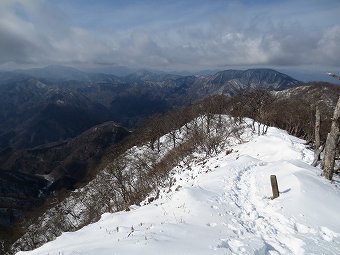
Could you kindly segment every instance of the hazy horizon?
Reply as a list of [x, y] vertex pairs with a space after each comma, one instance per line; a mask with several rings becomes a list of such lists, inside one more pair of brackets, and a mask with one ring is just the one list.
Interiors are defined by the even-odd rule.
[[0, 71], [20, 72], [20, 71], [24, 72], [28, 70], [36, 69], [45, 68], [49, 66], [60, 66], [70, 68], [74, 68], [80, 71], [91, 73], [101, 73], [112, 74], [118, 76], [124, 76], [140, 71], [162, 72], [166, 73], [182, 75], [209, 74], [213, 74], [217, 72], [231, 69], [236, 70], [259, 69], [272, 69], [288, 75], [295, 79], [305, 82], [319, 81], [328, 82], [340, 85], [340, 81], [337, 80], [327, 75], [327, 72], [337, 72], [333, 69], [324, 69], [326, 70], [316, 68], [312, 69], [306, 68], [293, 68], [262, 66], [264, 67], [254, 66], [238, 66], [222, 68], [218, 68], [202, 69], [192, 70], [178, 69], [180, 70], [172, 69], [141, 68], [130, 68], [126, 66], [107, 66], [87, 67], [64, 65], [46, 65], [40, 66], [21, 68], [10, 68], [0, 69]]
[[319, 1], [315, 0], [306, 1], [300, 0], [264, 1], [237, 0], [225, 1], [221, 0], [211, 1], [196, 0], [180, 1], [139, 1], [77, 0], [73, 1], [59, 0], [2, 0], [0, 4], [0, 70], [8, 70], [56, 65], [72, 66], [79, 69], [108, 68], [112, 66], [122, 66], [134, 69], [153, 69], [165, 71], [188, 71], [260, 68], [271, 68], [288, 73], [318, 73], [321, 78], [326, 71], [337, 72], [340, 66], [340, 1], [332, 0]]

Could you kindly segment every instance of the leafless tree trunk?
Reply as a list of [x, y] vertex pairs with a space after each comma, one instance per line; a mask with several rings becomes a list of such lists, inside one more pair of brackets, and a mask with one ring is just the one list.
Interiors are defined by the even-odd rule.
[[323, 146], [321, 146], [320, 137], [320, 128], [321, 118], [320, 111], [318, 106], [316, 106], [315, 123], [315, 147], [314, 156], [314, 160], [312, 164], [312, 166], [317, 166], [317, 165], [320, 160], [320, 155], [323, 149]]
[[315, 131], [315, 147], [318, 148], [319, 148], [321, 144], [320, 141], [320, 128], [321, 118], [320, 111], [318, 106], [316, 106], [316, 113], [315, 118], [316, 116]]
[[339, 139], [340, 129], [339, 125], [340, 123], [340, 96], [334, 111], [332, 120], [331, 129], [329, 133], [328, 134], [325, 146], [325, 150], [322, 167], [323, 165], [323, 174], [327, 180], [332, 180], [334, 170], [336, 151], [337, 144]]

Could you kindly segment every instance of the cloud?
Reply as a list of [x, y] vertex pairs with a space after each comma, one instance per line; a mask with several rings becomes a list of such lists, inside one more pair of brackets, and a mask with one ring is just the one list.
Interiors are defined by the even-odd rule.
[[320, 5], [320, 1], [312, 1], [306, 8], [304, 1], [282, 1], [281, 3], [257, 4], [247, 1], [214, 1], [212, 5], [204, 1], [190, 1], [185, 3], [174, 1], [170, 3], [165, 1], [130, 2], [120, 2], [114, 6], [110, 1], [77, 1], [73, 3], [61, 1], [56, 5], [54, 1], [34, 0], [3, 0], [0, 4], [0, 66], [40, 65], [53, 64], [82, 65], [124, 65], [136, 67], [167, 68], [210, 68], [237, 65], [273, 65], [278, 66], [323, 65], [340, 67], [340, 23], [337, 17], [340, 10], [340, 4], [329, 0]]
[[320, 57], [322, 61], [326, 61], [331, 65], [340, 67], [340, 25], [338, 25], [330, 28], [326, 30], [323, 34], [321, 38], [317, 43], [317, 48], [316, 57]]

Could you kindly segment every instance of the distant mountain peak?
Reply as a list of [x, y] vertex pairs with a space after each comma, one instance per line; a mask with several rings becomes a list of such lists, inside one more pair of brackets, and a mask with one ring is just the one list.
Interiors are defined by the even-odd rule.
[[237, 70], [232, 69], [220, 71], [212, 75], [198, 77], [191, 89], [193, 97], [216, 94], [233, 95], [237, 94], [239, 91], [249, 89], [257, 89], [274, 90], [278, 91], [293, 87], [299, 86], [301, 82], [287, 75], [272, 69], [262, 68], [257, 69]]

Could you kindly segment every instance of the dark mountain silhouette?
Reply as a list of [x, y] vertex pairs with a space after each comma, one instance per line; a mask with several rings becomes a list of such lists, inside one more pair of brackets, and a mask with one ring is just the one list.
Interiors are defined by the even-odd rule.
[[42, 68], [36, 68], [24, 70], [17, 70], [16, 72], [22, 75], [27, 75], [35, 78], [40, 79], [51, 81], [74, 81], [91, 82], [112, 81], [119, 80], [119, 78], [112, 74], [98, 73], [84, 72], [72, 67], [69, 67], [57, 65], [52, 65]]
[[77, 183], [84, 181], [94, 175], [104, 150], [110, 146], [120, 141], [129, 134], [129, 131], [117, 125], [113, 122], [105, 122], [86, 131], [73, 139], [66, 140], [62, 142], [47, 144], [33, 148], [17, 150], [13, 149], [7, 149], [0, 154], [0, 196], [0, 227], [8, 227], [21, 218], [31, 209], [41, 204], [51, 192], [57, 192], [63, 189], [73, 189]]
[[[205, 76], [183, 76], [159, 72], [141, 71], [119, 78], [112, 75], [87, 73], [73, 68], [58, 66], [49, 66], [45, 68], [14, 72], [0, 72], [0, 164], [2, 183], [0, 201], [0, 208], [8, 208], [2, 211], [2, 222], [9, 225], [31, 208], [40, 204], [50, 192], [67, 188], [72, 189], [78, 182], [87, 178], [101, 159], [101, 153], [109, 145], [116, 142], [129, 133], [125, 129], [116, 127], [112, 121], [118, 122], [130, 127], [134, 127], [152, 114], [166, 112], [178, 107], [188, 105], [212, 95], [219, 94], [232, 95], [241, 89], [258, 88], [279, 90], [299, 85], [299, 82], [284, 74], [268, 69], [255, 69], [243, 71], [228, 70]], [[17, 188], [22, 183], [31, 183], [23, 196]], [[118, 132], [118, 140], [112, 141], [113, 132]], [[8, 201], [12, 201], [13, 207], [9, 207]], [[23, 200], [28, 202], [21, 206]]]
[[17, 148], [25, 148], [51, 142], [60, 141], [77, 135], [89, 128], [95, 125], [111, 119], [111, 115], [108, 109], [99, 103], [92, 101], [84, 95], [68, 89], [61, 89], [55, 86], [43, 83], [38, 80], [33, 79], [29, 79], [0, 86], [0, 148], [12, 147]]
[[275, 90], [277, 91], [286, 89], [292, 87], [296, 87], [302, 83], [284, 74], [271, 69], [250, 69], [245, 71], [237, 70], [227, 70], [219, 72], [215, 74], [201, 77], [197, 78], [193, 85], [191, 86], [189, 94], [194, 95], [194, 97], [206, 95], [219, 94], [223, 94], [232, 96], [238, 93], [239, 91], [247, 89], [256, 89]]

